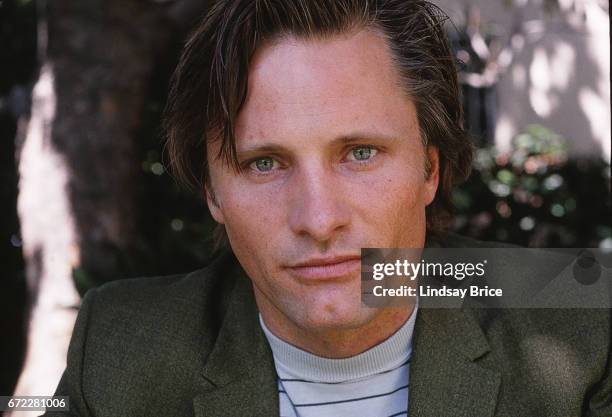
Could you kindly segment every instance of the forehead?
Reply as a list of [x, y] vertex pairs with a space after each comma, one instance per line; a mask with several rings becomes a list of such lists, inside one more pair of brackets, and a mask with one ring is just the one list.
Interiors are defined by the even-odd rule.
[[262, 45], [254, 55], [249, 72], [247, 98], [236, 122], [236, 135], [237, 143], [265, 138], [267, 140], [294, 138], [299, 140], [350, 134], [350, 129], [373, 131], [377, 133], [399, 134], [416, 129], [416, 114], [413, 102], [401, 87], [401, 78], [387, 43], [379, 33], [371, 29], [363, 29], [351, 33], [331, 36], [323, 39], [307, 39], [285, 36]]

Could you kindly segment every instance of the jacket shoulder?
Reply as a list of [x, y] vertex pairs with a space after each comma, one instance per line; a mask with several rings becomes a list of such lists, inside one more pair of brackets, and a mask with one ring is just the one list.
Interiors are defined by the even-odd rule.
[[[83, 302], [71, 344], [72, 356], [79, 359], [81, 370], [82, 392], [91, 407], [109, 410], [109, 415], [142, 415], [148, 407], [174, 407], [178, 409], [191, 404], [189, 397], [200, 383], [202, 370], [207, 356], [211, 351], [222, 323], [229, 299], [236, 282], [236, 262], [234, 256], [222, 256], [205, 268], [191, 273], [160, 277], [129, 279], [109, 283], [89, 291]], [[115, 410], [107, 405], [116, 402], [117, 395], [129, 395], [134, 394], [133, 400], [121, 402], [122, 409]], [[138, 397], [147, 392], [147, 404]], [[124, 393], [116, 387], [126, 387]]]
[[[110, 282], [92, 290], [95, 294], [95, 305], [94, 310], [99, 314], [128, 314], [134, 322], [135, 317], [151, 315], [159, 318], [166, 313], [175, 313], [177, 308], [185, 313], [190, 309], [204, 310], [220, 308], [229, 294], [235, 282], [235, 258], [228, 254], [224, 254], [205, 267], [189, 273], [152, 277], [129, 278]], [[176, 317], [170, 314], [169, 318]]]

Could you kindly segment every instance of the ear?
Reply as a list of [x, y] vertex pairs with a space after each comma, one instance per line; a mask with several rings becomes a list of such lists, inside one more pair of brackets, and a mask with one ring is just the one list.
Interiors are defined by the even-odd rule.
[[426, 206], [430, 204], [434, 199], [438, 188], [439, 182], [439, 151], [437, 147], [432, 145], [428, 145], [427, 148], [426, 156], [428, 159], [428, 164], [429, 168], [425, 182], [425, 187], [424, 200]]
[[205, 190], [207, 205], [211, 214], [213, 218], [217, 223], [224, 224], [225, 222], [223, 212], [220, 205], [218, 200], [215, 195], [211, 187], [205, 185]]

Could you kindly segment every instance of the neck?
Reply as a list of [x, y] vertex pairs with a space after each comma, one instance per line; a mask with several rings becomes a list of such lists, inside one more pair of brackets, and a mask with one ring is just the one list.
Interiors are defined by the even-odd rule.
[[414, 305], [409, 306], [381, 308], [373, 318], [366, 323], [356, 328], [342, 328], [318, 330], [308, 329], [298, 326], [282, 314], [277, 314], [278, 310], [274, 311], [274, 307], [266, 306], [259, 306], [262, 317], [269, 330], [276, 336], [286, 342], [301, 349], [321, 357], [339, 359], [355, 356], [383, 342], [397, 331], [410, 317], [414, 310]]

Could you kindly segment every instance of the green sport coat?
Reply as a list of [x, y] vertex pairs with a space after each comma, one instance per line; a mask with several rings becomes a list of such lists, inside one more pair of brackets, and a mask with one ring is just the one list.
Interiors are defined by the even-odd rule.
[[[46, 416], [83, 416], [110, 417], [133, 416], [265, 417], [280, 416], [275, 367], [271, 351], [259, 324], [252, 286], [232, 254], [227, 252], [204, 269], [185, 275], [116, 281], [89, 291], [83, 300], [69, 347], [67, 366], [55, 394], [70, 396], [70, 413], [46, 412]], [[611, 309], [522, 309], [423, 309], [418, 310], [413, 339], [413, 354], [410, 368], [409, 417], [546, 417], [612, 417], [611, 338]], [[452, 237], [442, 244], [450, 247], [477, 246], [478, 242]]]

